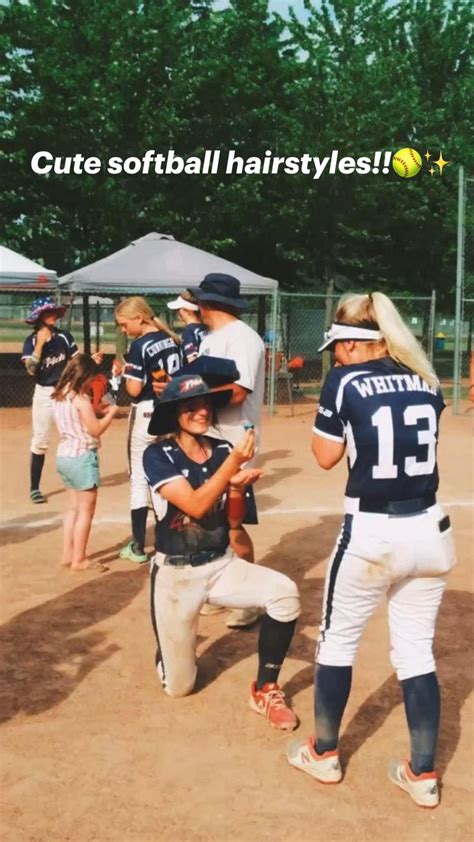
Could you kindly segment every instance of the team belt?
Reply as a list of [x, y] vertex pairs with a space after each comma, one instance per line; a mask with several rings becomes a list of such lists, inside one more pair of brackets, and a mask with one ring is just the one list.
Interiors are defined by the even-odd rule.
[[163, 563], [178, 567], [191, 566], [199, 566], [211, 562], [224, 555], [224, 551], [220, 550], [218, 551], [203, 551], [187, 555], [165, 555]]
[[381, 501], [375, 498], [361, 497], [359, 500], [359, 512], [384, 514], [388, 515], [399, 516], [414, 514], [423, 512], [428, 508], [436, 504], [436, 498], [434, 494], [430, 494], [419, 497], [396, 501]]

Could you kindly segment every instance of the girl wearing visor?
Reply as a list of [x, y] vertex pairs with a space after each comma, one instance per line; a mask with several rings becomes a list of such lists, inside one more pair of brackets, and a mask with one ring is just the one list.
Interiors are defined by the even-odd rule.
[[189, 292], [185, 291], [180, 294], [177, 298], [167, 303], [167, 308], [177, 313], [180, 320], [184, 323], [184, 327], [181, 333], [181, 348], [184, 364], [193, 362], [199, 356], [199, 349], [202, 341], [208, 332], [208, 328], [204, 325], [201, 319], [199, 307]]
[[456, 563], [450, 522], [437, 503], [438, 473], [436, 458], [439, 419], [444, 407], [438, 381], [425, 354], [389, 299], [381, 293], [366, 295], [354, 295], [342, 300], [320, 350], [332, 349], [336, 362], [324, 384], [313, 430], [312, 449], [319, 466], [329, 471], [347, 453], [349, 474], [345, 494], [343, 526], [328, 567], [315, 671], [315, 736], [303, 743], [293, 743], [288, 750], [288, 762], [324, 783], [337, 783], [343, 778], [338, 752], [340, 726], [351, 688], [352, 666], [364, 628], [383, 597], [387, 597], [392, 663], [402, 687], [411, 748], [409, 761], [391, 761], [388, 778], [422, 807], [436, 807], [439, 801], [435, 756], [440, 714], [440, 696], [432, 649], [436, 619], [449, 570]]
[[257, 605], [266, 611], [261, 626], [258, 647], [259, 662], [257, 676], [251, 687], [249, 705], [256, 712], [265, 716], [274, 727], [291, 731], [298, 725], [296, 716], [286, 703], [284, 695], [278, 684], [279, 673], [291, 641], [300, 609], [297, 586], [287, 577], [277, 571], [243, 561], [229, 547], [229, 528], [238, 528], [245, 513], [245, 487], [257, 481], [263, 471], [245, 466], [255, 453], [255, 431], [247, 430], [236, 445], [206, 436], [216, 411], [226, 405], [231, 398], [232, 390], [211, 391], [199, 375], [175, 377], [166, 387], [154, 410], [149, 430], [152, 436], [171, 435], [168, 439], [150, 445], [144, 453], [144, 466], [159, 524], [156, 534], [156, 553], [152, 561], [151, 584], [151, 614], [158, 645], [157, 671], [165, 692], [171, 696], [185, 696], [193, 690], [197, 674], [196, 657], [196, 640], [200, 610], [205, 603], [234, 608], [245, 608]]

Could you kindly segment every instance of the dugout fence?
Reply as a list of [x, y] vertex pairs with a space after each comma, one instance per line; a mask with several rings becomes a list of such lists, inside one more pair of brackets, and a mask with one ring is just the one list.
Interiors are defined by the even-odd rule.
[[[273, 295], [251, 295], [249, 309], [244, 318], [263, 338], [266, 348], [266, 403], [269, 408], [291, 407], [299, 403], [314, 404], [318, 397], [322, 382], [330, 364], [329, 354], [317, 354], [325, 330], [332, 318], [340, 296], [317, 293], [293, 293], [279, 292], [275, 309]], [[0, 407], [18, 407], [31, 405], [34, 382], [26, 374], [21, 359], [22, 344], [29, 330], [24, 321], [36, 293], [26, 292], [19, 297], [0, 293]], [[455, 320], [453, 314], [437, 313], [434, 291], [431, 296], [392, 296], [407, 324], [422, 343], [440, 376], [447, 399], [451, 398], [453, 385]], [[110, 371], [113, 356], [126, 350], [125, 337], [117, 331], [114, 319], [114, 308], [120, 296], [88, 297], [91, 351], [99, 349], [105, 353], [104, 369]], [[460, 369], [462, 374], [462, 396], [468, 397], [472, 341], [472, 323], [474, 299], [463, 300], [462, 356]], [[84, 347], [84, 299], [76, 295], [61, 325], [72, 332], [80, 347]], [[165, 307], [172, 294], [146, 296], [155, 313], [168, 321], [171, 312]], [[119, 394], [119, 404], [128, 405], [128, 398], [123, 387]], [[272, 354], [275, 368], [272, 373]]]

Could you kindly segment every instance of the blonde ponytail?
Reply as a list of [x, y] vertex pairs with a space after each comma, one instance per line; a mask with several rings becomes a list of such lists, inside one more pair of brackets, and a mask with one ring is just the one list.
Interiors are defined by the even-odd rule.
[[380, 343], [370, 343], [380, 345], [382, 350], [386, 350], [391, 358], [415, 372], [432, 387], [437, 387], [439, 382], [430, 362], [418, 341], [406, 325], [392, 301], [384, 294], [380, 292], [375, 292], [369, 295], [353, 295], [340, 301], [336, 312], [335, 321], [367, 327], [378, 327], [383, 337]]
[[177, 334], [162, 320], [154, 315], [152, 310], [144, 298], [140, 296], [132, 296], [121, 301], [115, 308], [115, 316], [126, 318], [141, 318], [145, 324], [154, 325], [157, 330], [163, 331], [174, 340], [177, 345], [181, 344]]

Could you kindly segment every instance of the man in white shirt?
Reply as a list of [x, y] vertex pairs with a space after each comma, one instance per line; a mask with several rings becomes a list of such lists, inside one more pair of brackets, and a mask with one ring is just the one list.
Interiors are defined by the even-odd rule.
[[[258, 450], [265, 381], [265, 346], [259, 335], [239, 317], [248, 306], [248, 302], [240, 296], [240, 282], [231, 275], [213, 273], [205, 276], [199, 287], [188, 289], [199, 304], [202, 320], [209, 330], [200, 347], [199, 354], [230, 359], [235, 362], [239, 373], [239, 379], [232, 384], [233, 395], [229, 404], [218, 412], [218, 427], [210, 429], [210, 434], [229, 441], [234, 445], [241, 439], [244, 432], [244, 424], [252, 424], [255, 429]], [[231, 530], [231, 546], [239, 556], [249, 561], [254, 561], [253, 542], [242, 526], [239, 530]], [[258, 616], [258, 610], [231, 611], [227, 623], [230, 628], [250, 625]], [[247, 499], [247, 515], [243, 522], [258, 523], [252, 488]]]

